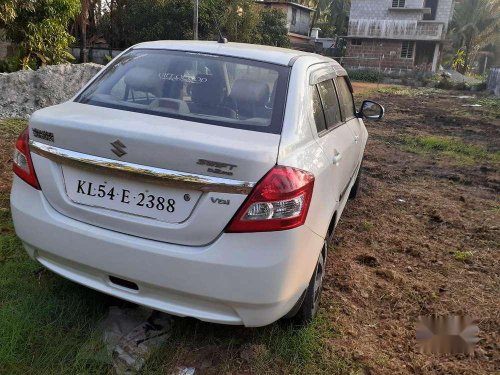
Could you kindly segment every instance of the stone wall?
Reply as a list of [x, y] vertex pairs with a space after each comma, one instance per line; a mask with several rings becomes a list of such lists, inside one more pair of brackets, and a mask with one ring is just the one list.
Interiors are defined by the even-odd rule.
[[91, 63], [86, 64], [66, 64], [47, 66], [41, 68], [35, 71], [29, 70], [19, 71], [7, 74], [0, 74], [0, 118], [15, 117], [28, 117], [35, 111], [41, 108], [61, 103], [69, 99], [74, 95], [95, 75], [101, 70], [103, 66]]
[[414, 58], [411, 59], [401, 58], [401, 52], [402, 42], [394, 40], [385, 40], [363, 39], [361, 45], [353, 45], [351, 40], [348, 45], [347, 48], [346, 58], [344, 63], [347, 67], [357, 69], [363, 68], [374, 69], [378, 69], [379, 63], [383, 71], [400, 70], [410, 70], [414, 68]]

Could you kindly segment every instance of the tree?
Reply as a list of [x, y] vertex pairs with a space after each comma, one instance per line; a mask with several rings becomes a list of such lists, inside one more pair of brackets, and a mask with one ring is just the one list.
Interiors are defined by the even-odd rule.
[[260, 12], [260, 22], [258, 26], [258, 31], [260, 35], [260, 44], [277, 46], [280, 47], [290, 47], [290, 42], [287, 33], [287, 17], [285, 13], [277, 9], [267, 9]]
[[309, 3], [315, 3], [309, 6], [313, 6], [316, 10], [313, 16], [313, 20], [311, 25], [311, 29], [314, 27], [319, 27], [322, 31], [322, 37], [333, 37], [339, 35], [347, 35], [349, 15], [351, 0], [317, 0]]
[[88, 58], [88, 45], [97, 41], [104, 41], [100, 36], [97, 29], [97, 25], [102, 15], [102, 8], [105, 3], [103, 0], [80, 0], [81, 6], [81, 11], [71, 28], [71, 34], [79, 41], [80, 49], [80, 62], [87, 62]]
[[2, 16], [0, 21], [5, 29], [8, 38], [13, 42], [18, 44], [19, 64], [22, 69], [35, 68], [41, 65], [63, 63], [73, 58], [67, 50], [74, 39], [66, 30], [69, 23], [78, 13], [80, 8], [79, 0], [1, 0], [0, 7]]
[[[103, 14], [99, 21], [98, 30], [113, 48], [124, 48], [143, 41], [165, 39], [192, 39], [193, 0], [108, 0]], [[232, 42], [275, 44], [286, 47], [287, 43], [286, 15], [279, 13], [259, 12], [253, 0], [199, 0], [199, 39], [212, 40], [217, 40], [219, 36], [219, 31]]]
[[465, 0], [457, 4], [454, 13], [450, 29], [450, 34], [452, 35], [454, 48], [464, 52], [456, 55], [460, 57], [461, 61], [455, 65], [461, 73], [465, 73], [469, 71], [475, 60], [477, 53], [483, 48], [490, 44], [497, 39], [500, 32], [500, 0]]
[[107, 41], [111, 48], [126, 48], [134, 44], [152, 40], [175, 39], [192, 39], [192, 19], [193, 5], [191, 0], [109, 0], [107, 4], [97, 26], [97, 31]]
[[80, 0], [81, 7], [80, 14], [78, 15], [76, 24], [77, 24], [80, 34], [80, 62], [87, 62], [88, 58], [87, 51], [87, 28], [89, 20], [89, 14], [91, 6], [91, 0]]
[[345, 36], [347, 34], [348, 28], [349, 15], [351, 2], [350, 0], [332, 0], [329, 8], [330, 18], [330, 22], [334, 25], [337, 32], [337, 35], [341, 36]]
[[175, 39], [183, 39], [192, 38], [192, 2], [188, 0], [145, 0], [141, 1], [129, 1], [126, 5], [124, 15], [124, 23], [126, 30], [124, 34], [125, 47], [131, 45], [141, 42], [152, 40]]
[[253, 0], [200, 0], [200, 14], [199, 27], [200, 39], [216, 40], [218, 37], [218, 29], [220, 29], [223, 35], [233, 42], [254, 43], [258, 43], [260, 38], [258, 31], [258, 26], [260, 21], [259, 13]]

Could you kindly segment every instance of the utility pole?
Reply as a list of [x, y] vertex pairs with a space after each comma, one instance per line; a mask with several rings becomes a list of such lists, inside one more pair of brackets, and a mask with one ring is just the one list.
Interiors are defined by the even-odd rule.
[[198, 40], [198, 16], [199, 4], [199, 0], [194, 0], [194, 4], [193, 23], [193, 38], [194, 40]]

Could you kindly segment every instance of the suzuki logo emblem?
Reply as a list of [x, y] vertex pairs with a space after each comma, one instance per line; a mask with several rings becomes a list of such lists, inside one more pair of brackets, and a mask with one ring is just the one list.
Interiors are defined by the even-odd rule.
[[113, 147], [111, 150], [113, 153], [119, 157], [121, 157], [126, 154], [128, 153], [124, 150], [127, 147], [118, 139], [111, 143], [110, 143]]

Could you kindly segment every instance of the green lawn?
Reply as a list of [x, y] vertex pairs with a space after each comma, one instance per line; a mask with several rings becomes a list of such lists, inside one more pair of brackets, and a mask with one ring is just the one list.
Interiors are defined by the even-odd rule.
[[100, 294], [76, 285], [50, 273], [26, 255], [19, 240], [15, 236], [7, 204], [7, 197], [3, 194], [0, 215], [0, 341], [0, 373], [11, 374], [37, 373], [41, 374], [58, 373], [62, 374], [89, 373], [101, 373], [107, 370], [106, 366], [84, 352], [91, 347], [90, 343], [96, 324], [106, 311], [108, 299]]
[[434, 136], [429, 135], [419, 136], [402, 135], [397, 139], [406, 151], [423, 154], [443, 155], [455, 159], [460, 162], [467, 164], [473, 164], [479, 162], [489, 161], [496, 164], [500, 163], [500, 152], [489, 152], [486, 147], [464, 142], [458, 139], [450, 137]]

